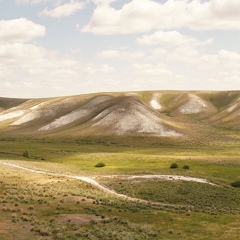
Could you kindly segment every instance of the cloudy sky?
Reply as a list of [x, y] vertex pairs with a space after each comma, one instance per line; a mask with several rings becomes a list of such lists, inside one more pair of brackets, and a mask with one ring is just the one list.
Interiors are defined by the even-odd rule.
[[0, 97], [44, 97], [68, 95], [95, 92], [124, 91], [153, 90], [210, 90], [240, 90], [240, 0], [0, 0]]

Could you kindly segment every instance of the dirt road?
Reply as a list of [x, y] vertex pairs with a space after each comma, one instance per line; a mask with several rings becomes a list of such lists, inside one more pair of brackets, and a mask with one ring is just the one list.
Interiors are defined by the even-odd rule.
[[[0, 161], [0, 164], [6, 166], [20, 169], [26, 171], [34, 173], [52, 176], [61, 177], [80, 180], [88, 183], [102, 190], [107, 193], [114, 195], [118, 197], [124, 198], [128, 200], [135, 201], [139, 201], [144, 203], [148, 203], [150, 202], [155, 204], [168, 205], [172, 205], [170, 204], [163, 204], [163, 203], [147, 201], [142, 199], [134, 198], [128, 196], [123, 194], [120, 194], [102, 185], [94, 179], [95, 177], [76, 176], [54, 173], [41, 170], [38, 170], [21, 166], [16, 164], [7, 163], [7, 162]], [[127, 179], [144, 178], [149, 178], [147, 179], [153, 178], [157, 178], [165, 180], [178, 180], [191, 181], [213, 185], [215, 185], [209, 182], [205, 179], [189, 177], [176, 175], [139, 175], [125, 176], [111, 175], [109, 176], [103, 176], [109, 178], [118, 177]]]

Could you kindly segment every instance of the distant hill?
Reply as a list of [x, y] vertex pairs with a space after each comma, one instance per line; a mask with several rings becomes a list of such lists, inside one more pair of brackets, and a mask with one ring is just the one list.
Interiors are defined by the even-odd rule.
[[226, 127], [232, 129], [240, 129], [240, 91], [228, 91], [224, 92], [210, 91], [148, 91], [144, 92], [104, 93], [94, 94], [87, 94], [74, 96], [38, 99], [20, 99], [0, 98], [0, 131], [4, 132], [29, 133], [35, 133], [41, 135], [54, 134], [91, 135], [139, 135], [158, 136], [180, 138], [192, 133], [191, 123], [202, 122], [206, 125], [214, 127]]

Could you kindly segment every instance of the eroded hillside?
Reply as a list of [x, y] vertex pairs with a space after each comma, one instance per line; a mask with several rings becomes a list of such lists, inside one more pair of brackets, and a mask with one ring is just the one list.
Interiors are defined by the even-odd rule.
[[214, 126], [227, 127], [231, 129], [240, 129], [240, 91], [217, 92], [197, 91], [153, 91], [151, 92], [113, 93], [90, 94], [75, 96], [51, 98], [45, 99], [14, 99], [0, 98], [0, 130], [4, 132], [15, 132], [45, 134], [67, 133], [77, 135], [105, 135], [139, 135], [177, 137], [191, 135], [194, 131], [191, 124], [202, 124], [204, 121], [204, 126]]

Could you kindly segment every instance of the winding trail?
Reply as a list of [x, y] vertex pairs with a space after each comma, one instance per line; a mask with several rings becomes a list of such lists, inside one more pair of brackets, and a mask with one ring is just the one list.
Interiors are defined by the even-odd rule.
[[124, 176], [114, 175], [112, 176], [104, 176], [102, 177], [111, 178], [116, 177], [128, 179], [160, 179], [170, 181], [174, 180], [191, 181], [199, 183], [203, 183], [208, 184], [214, 186], [216, 186], [217, 185], [210, 182], [205, 179], [199, 178], [190, 177], [177, 175], [140, 175]]
[[[127, 198], [127, 199], [136, 201], [137, 200], [141, 200], [139, 199], [133, 198], [123, 194], [120, 194], [111, 189], [107, 188], [100, 184], [95, 180], [93, 178], [80, 176], [76, 176], [61, 174], [53, 173], [45, 171], [32, 169], [31, 168], [23, 167], [19, 165], [2, 162], [0, 162], [1, 165], [3, 165], [16, 168], [34, 173], [46, 175], [58, 177], [62, 177], [67, 178], [80, 180], [88, 183], [93, 185], [107, 193], [115, 195], [119, 197], [122, 197]], [[146, 201], [142, 200], [145, 202], [148, 202]]]
[[[94, 179], [95, 177], [74, 176], [49, 172], [25, 167], [15, 164], [8, 163], [4, 162], [0, 162], [0, 165], [4, 165], [10, 167], [16, 168], [30, 172], [40, 174], [51, 176], [68, 178], [71, 179], [76, 179], [90, 184], [102, 190], [107, 193], [114, 195], [118, 197], [124, 198], [131, 201], [135, 201], [145, 203], [149, 203], [166, 206], [177, 206], [175, 205], [177, 204], [166, 204], [158, 202], [149, 201], [141, 199], [130, 197], [126, 195], [122, 194], [120, 194], [102, 185]], [[148, 179], [153, 178], [157, 178], [167, 180], [178, 180], [191, 181], [213, 185], [217, 186], [216, 185], [207, 181], [208, 180], [204, 179], [189, 177], [174, 175], [150, 175], [126, 176], [113, 175], [109, 176], [100, 176], [102, 177], [111, 178], [118, 177], [128, 179], [144, 178]], [[185, 205], [177, 205], [178, 206], [187, 206]]]

